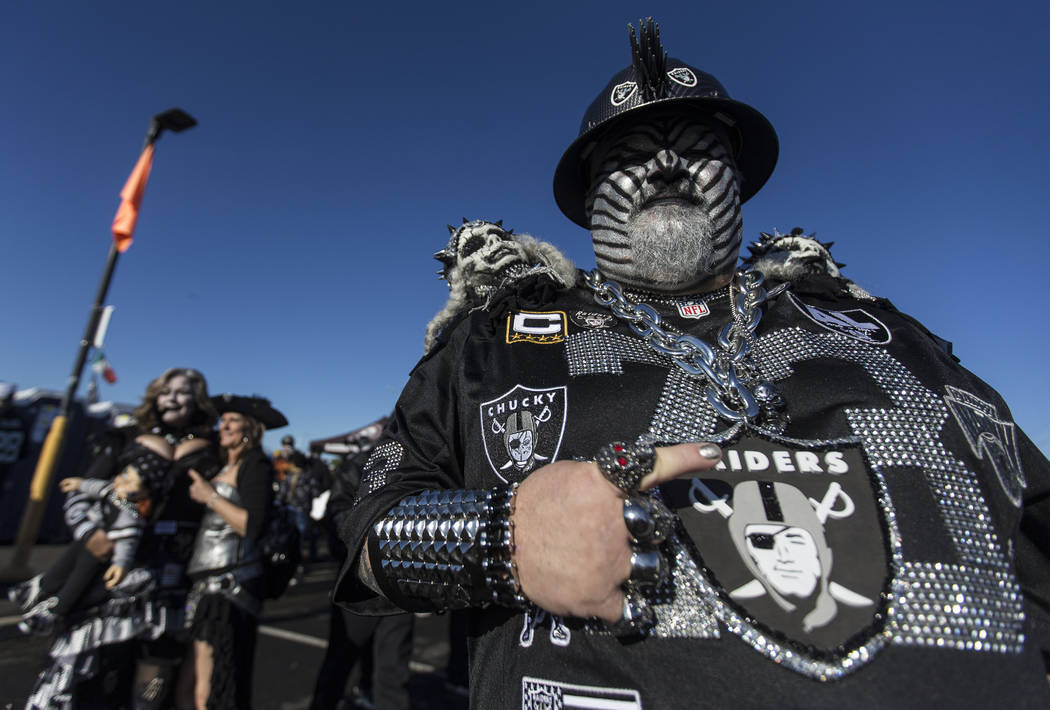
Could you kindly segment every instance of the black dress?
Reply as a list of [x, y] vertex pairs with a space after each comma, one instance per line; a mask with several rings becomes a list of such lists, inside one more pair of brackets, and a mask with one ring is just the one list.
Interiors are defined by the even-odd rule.
[[[217, 448], [212, 444], [173, 461], [170, 473], [172, 483], [166, 497], [155, 505], [139, 543], [133, 566], [123, 582], [108, 594], [101, 588], [84, 596], [92, 600], [75, 608], [51, 640], [49, 665], [40, 672], [26, 708], [85, 708], [120, 707], [131, 698], [136, 665], [149, 663], [162, 676], [162, 692], [166, 692], [171, 669], [179, 662], [185, 650], [184, 608], [188, 585], [185, 570], [203, 508], [189, 498], [190, 468], [207, 475], [218, 469]], [[129, 428], [107, 432], [97, 445], [84, 477], [112, 479], [139, 447], [134, 438], [142, 432]], [[73, 494], [66, 501], [66, 519], [71, 528], [83, 525], [86, 510], [93, 501]], [[82, 540], [91, 532], [81, 528]]]

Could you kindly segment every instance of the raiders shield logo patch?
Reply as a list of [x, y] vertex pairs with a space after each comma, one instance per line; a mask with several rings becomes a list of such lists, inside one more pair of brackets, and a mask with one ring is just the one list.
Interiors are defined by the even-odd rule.
[[548, 312], [540, 312], [523, 311], [510, 313], [507, 322], [506, 343], [511, 344], [525, 342], [537, 344], [554, 344], [564, 342], [567, 335], [567, 320], [566, 313], [562, 311]]
[[565, 386], [541, 390], [517, 385], [505, 393], [480, 405], [479, 411], [486, 455], [494, 473], [505, 482], [521, 481], [534, 469], [556, 459], [564, 433], [567, 391]]
[[811, 320], [825, 329], [873, 345], [888, 344], [892, 338], [889, 328], [874, 316], [860, 308], [835, 311], [804, 303], [788, 290], [787, 294], [794, 305]]
[[631, 98], [637, 90], [637, 83], [632, 81], [628, 81], [617, 85], [613, 89], [610, 96], [610, 102], [615, 106], [619, 106]]
[[876, 492], [880, 487], [858, 445], [807, 449], [770, 439], [746, 437], [727, 447], [718, 467], [691, 478], [682, 478], [660, 486], [664, 499], [679, 517], [698, 560], [725, 603], [738, 612], [743, 624], [780, 641], [801, 658], [840, 658], [876, 635], [884, 617], [891, 564], [888, 528]]
[[693, 72], [687, 67], [677, 67], [667, 72], [667, 76], [675, 82], [686, 87], [693, 87], [697, 85], [697, 78]]

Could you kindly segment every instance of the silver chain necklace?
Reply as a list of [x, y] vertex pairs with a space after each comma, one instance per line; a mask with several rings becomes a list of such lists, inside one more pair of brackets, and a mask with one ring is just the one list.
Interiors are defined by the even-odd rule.
[[764, 277], [758, 270], [748, 267], [738, 272], [730, 291], [732, 318], [722, 328], [717, 338], [718, 350], [693, 335], [669, 333], [661, 324], [661, 316], [651, 305], [644, 303], [633, 304], [626, 299], [618, 283], [603, 280], [597, 269], [586, 273], [586, 283], [593, 293], [596, 302], [610, 310], [623, 321], [656, 352], [671, 357], [674, 363], [691, 376], [702, 378], [706, 381], [706, 399], [720, 417], [730, 422], [743, 422], [781, 431], [786, 423], [783, 402], [777, 390], [769, 381], [759, 380], [759, 370], [752, 358], [755, 342], [754, 334], [762, 315], [761, 305], [788, 287], [786, 282], [768, 293], [763, 287]]

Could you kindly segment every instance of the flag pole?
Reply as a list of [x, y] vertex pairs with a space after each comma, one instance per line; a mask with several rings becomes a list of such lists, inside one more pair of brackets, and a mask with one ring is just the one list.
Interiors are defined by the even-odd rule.
[[[57, 416], [53, 420], [39, 456], [15, 544], [6, 568], [0, 570], [0, 580], [13, 581], [27, 579], [35, 574], [29, 563], [33, 545], [36, 541], [45, 511], [53, 477], [64, 448], [70, 410], [80, 383], [82, 372], [104, 308], [104, 302], [121, 252], [127, 249], [137, 213], [137, 203], [134, 214], [127, 225], [123, 241], [118, 241], [116, 220], [114, 226], [114, 236], [87, 323]], [[180, 109], [174, 108], [152, 117], [143, 145], [142, 156], [122, 194], [123, 201], [116, 217], [119, 221], [129, 199], [129, 187], [143, 167], [143, 159], [164, 130], [179, 132], [195, 125], [197, 121]], [[135, 198], [140, 201], [149, 169], [147, 164]]]

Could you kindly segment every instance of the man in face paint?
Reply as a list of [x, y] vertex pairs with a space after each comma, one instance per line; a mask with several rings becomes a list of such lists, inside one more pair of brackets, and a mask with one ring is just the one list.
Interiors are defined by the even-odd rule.
[[649, 291], [692, 293], [721, 287], [732, 278], [742, 237], [739, 189], [735, 165], [726, 146], [729, 142], [715, 127], [670, 112], [624, 127], [601, 140], [590, 162], [591, 183], [587, 199], [589, 223], [596, 261], [602, 273], [625, 284]]
[[[407, 609], [472, 607], [475, 683], [489, 695], [471, 697], [477, 707], [503, 707], [541, 703], [569, 705], [568, 693], [593, 706], [644, 707], [803, 706], [811, 695], [824, 705], [868, 698], [841, 685], [822, 697], [813, 680], [833, 680], [854, 670], [863, 656], [885, 641], [880, 635], [855, 655], [829, 661], [748, 626], [687, 551], [667, 560], [673, 571], [658, 582], [663, 628], [633, 646], [593, 631], [586, 620], [610, 621], [614, 630], [637, 620], [627, 595], [647, 571], [632, 562], [632, 540], [625, 523], [624, 493], [584, 458], [631, 426], [630, 438], [691, 442], [657, 449], [653, 470], [637, 484], [641, 493], [678, 477], [711, 470], [722, 457], [718, 445], [703, 442], [715, 430], [703, 415], [730, 418], [670, 364], [656, 341], [626, 343], [623, 331], [574, 333], [562, 350], [528, 350], [498, 336], [509, 313], [492, 308], [457, 324], [441, 351], [419, 365], [397, 406], [406, 433], [389, 441], [403, 461], [370, 472], [378, 489], [358, 504], [361, 514], [340, 529], [360, 555], [360, 564], [345, 571], [335, 598], [365, 608], [392, 601]], [[753, 108], [731, 99], [716, 78], [665, 54], [651, 22], [637, 43], [632, 35], [632, 65], [615, 75], [584, 115], [580, 135], [564, 154], [555, 175], [555, 196], [564, 214], [590, 232], [600, 274], [621, 283], [627, 306], [656, 301], [668, 313], [675, 306], [627, 291], [707, 297], [732, 281], [741, 240], [741, 206], [763, 186], [775, 166], [779, 144], [770, 123]], [[757, 487], [736, 490], [729, 536], [748, 571], [751, 594], [766, 595], [784, 610], [798, 613], [804, 632], [829, 627], [842, 605], [871, 606], [872, 600], [840, 591], [829, 579], [833, 560], [818, 517], [800, 489], [769, 482], [781, 513], [766, 511]], [[566, 405], [565, 440], [575, 457], [536, 467], [514, 488], [483, 489], [493, 477], [475, 458], [477, 426], [460, 415], [516, 380], [535, 386], [564, 381], [576, 397]], [[783, 321], [746, 335], [783, 338], [768, 360], [746, 368], [791, 370], [795, 357], [812, 356], [829, 339], [785, 307], [777, 314]], [[520, 594], [548, 615], [578, 618], [569, 639], [543, 644], [532, 643], [533, 606], [522, 612]], [[805, 432], [815, 438], [841, 437], [843, 423], [854, 414], [839, 396]], [[444, 511], [465, 509], [494, 536], [452, 539], [457, 520]], [[605, 306], [599, 288], [589, 281], [539, 304], [580, 305], [581, 292]], [[511, 462], [524, 460], [525, 429], [506, 423], [505, 442]], [[905, 668], [908, 648], [872, 676], [879, 688]], [[795, 382], [818, 399], [849, 379]], [[856, 362], [820, 350], [841, 378], [855, 377]], [[741, 637], [769, 667], [751, 669], [742, 653]], [[911, 325], [898, 325], [927, 357], [931, 348]], [[885, 399], [861, 392], [847, 404], [885, 406]], [[888, 384], [914, 376], [902, 365], [886, 374]], [[474, 560], [452, 559], [446, 550], [480, 549]], [[758, 294], [743, 274], [736, 296]], [[921, 427], [926, 421], [906, 410], [901, 421]], [[427, 530], [428, 540], [411, 539], [408, 530]], [[397, 558], [401, 550], [423, 550], [413, 558]], [[443, 578], [415, 574], [416, 569], [439, 571]], [[486, 573], [510, 569], [494, 582]], [[871, 363], [887, 357], [885, 350], [871, 355]], [[946, 365], [936, 372], [959, 376]], [[532, 310], [518, 302], [508, 310]]]

